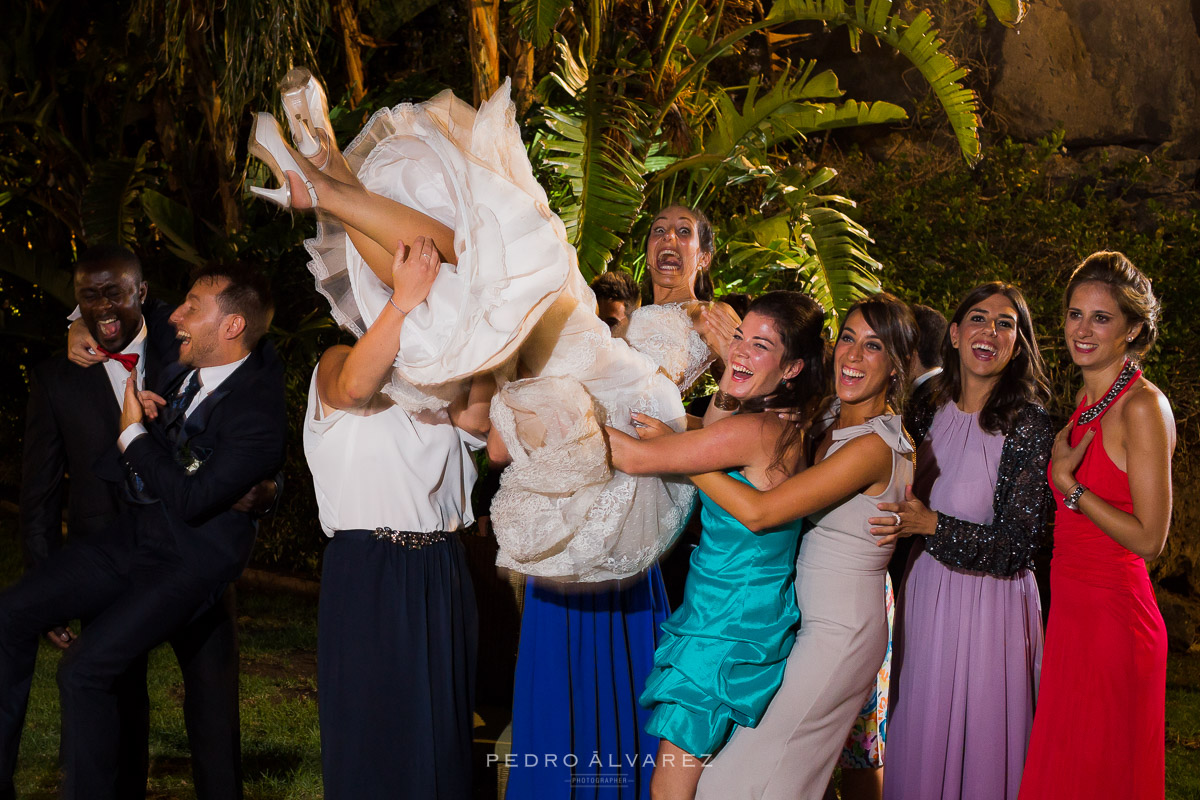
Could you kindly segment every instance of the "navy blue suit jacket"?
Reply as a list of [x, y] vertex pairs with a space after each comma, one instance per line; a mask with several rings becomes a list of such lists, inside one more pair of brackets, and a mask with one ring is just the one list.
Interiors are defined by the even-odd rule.
[[[276, 474], [284, 461], [286, 434], [283, 366], [272, 345], [264, 339], [241, 365], [191, 413], [184, 426], [179, 446], [171, 446], [161, 419], [147, 424], [148, 434], [131, 441], [121, 458], [142, 480], [148, 493], [159, 501], [135, 507], [133, 525], [138, 543], [170, 542], [189, 571], [218, 583], [236, 580], [248, 560], [258, 527], [251, 515], [230, 509], [253, 485]], [[167, 398], [191, 369], [177, 363], [163, 371], [158, 391]], [[193, 472], [184, 468], [183, 449], [201, 463]]]

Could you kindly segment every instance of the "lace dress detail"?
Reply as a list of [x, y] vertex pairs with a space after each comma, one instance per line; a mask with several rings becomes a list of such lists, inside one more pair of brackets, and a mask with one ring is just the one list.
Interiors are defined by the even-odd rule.
[[702, 337], [697, 333], [684, 305], [679, 303], [642, 306], [631, 315], [625, 337], [631, 346], [651, 358], [684, 393], [708, 368], [716, 358]]
[[[504, 384], [491, 405], [493, 421], [514, 459], [492, 504], [492, 521], [499, 546], [498, 565], [536, 576], [583, 582], [629, 577], [647, 568], [677, 539], [697, 492], [688, 481], [612, 472], [601, 427], [606, 424], [631, 433], [630, 412], [646, 413], [682, 430], [685, 416], [678, 388], [654, 360], [612, 336], [595, 313], [595, 298], [578, 269], [576, 255], [529, 167], [506, 84], [477, 111], [446, 92], [421, 105], [406, 104], [377, 112], [344, 154], [368, 190], [428, 214], [454, 230], [457, 266], [443, 265], [427, 299], [406, 318], [393, 376], [383, 391], [411, 412], [446, 407], [468, 377], [481, 372], [514, 373], [518, 360], [523, 373], [535, 376]], [[309, 266], [339, 325], [360, 337], [392, 294], [358, 255], [341, 224], [321, 217], [317, 237], [304, 243], [313, 258]], [[703, 372], [686, 313], [672, 309], [669, 333], [658, 341], [656, 354], [689, 353], [677, 381]]]

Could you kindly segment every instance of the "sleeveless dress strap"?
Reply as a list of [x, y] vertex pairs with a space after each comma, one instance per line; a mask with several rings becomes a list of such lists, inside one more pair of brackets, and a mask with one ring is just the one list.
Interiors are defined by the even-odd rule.
[[912, 441], [903, 427], [902, 416], [895, 414], [882, 414], [871, 418], [860, 424], [832, 431], [833, 445], [831, 451], [844, 442], [868, 434], [877, 434], [897, 454], [907, 456], [916, 452]]

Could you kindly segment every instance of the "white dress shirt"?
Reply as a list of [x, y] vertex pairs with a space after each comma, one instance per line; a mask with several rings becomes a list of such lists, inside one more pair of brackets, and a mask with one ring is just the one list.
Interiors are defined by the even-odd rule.
[[[132, 340], [120, 353], [125, 354], [135, 354], [139, 357], [134, 370], [136, 374], [136, 384], [139, 389], [144, 388], [145, 380], [145, 346], [147, 335], [145, 321], [143, 317], [139, 331]], [[116, 397], [119, 407], [123, 409], [126, 381], [130, 373], [119, 361], [111, 358], [102, 364], [106, 372]]]

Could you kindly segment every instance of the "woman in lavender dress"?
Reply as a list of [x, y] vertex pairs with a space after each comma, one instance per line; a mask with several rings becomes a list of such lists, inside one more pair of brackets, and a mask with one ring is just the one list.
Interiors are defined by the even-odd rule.
[[1040, 399], [1046, 396], [1043, 370], [1027, 306], [1018, 288], [991, 282], [971, 290], [955, 312], [944, 345], [945, 371], [937, 377], [931, 401], [912, 409], [906, 425], [919, 446], [915, 483], [905, 503], [880, 503], [881, 516], [872, 519], [872, 532], [886, 540], [919, 533], [925, 540], [913, 549], [899, 597], [884, 797], [902, 800], [1010, 800], [1017, 797], [1031, 727], [1042, 646], [1040, 602], [1032, 570], [1032, 557], [1046, 535], [1052, 504], [1045, 475], [1054, 433]]

